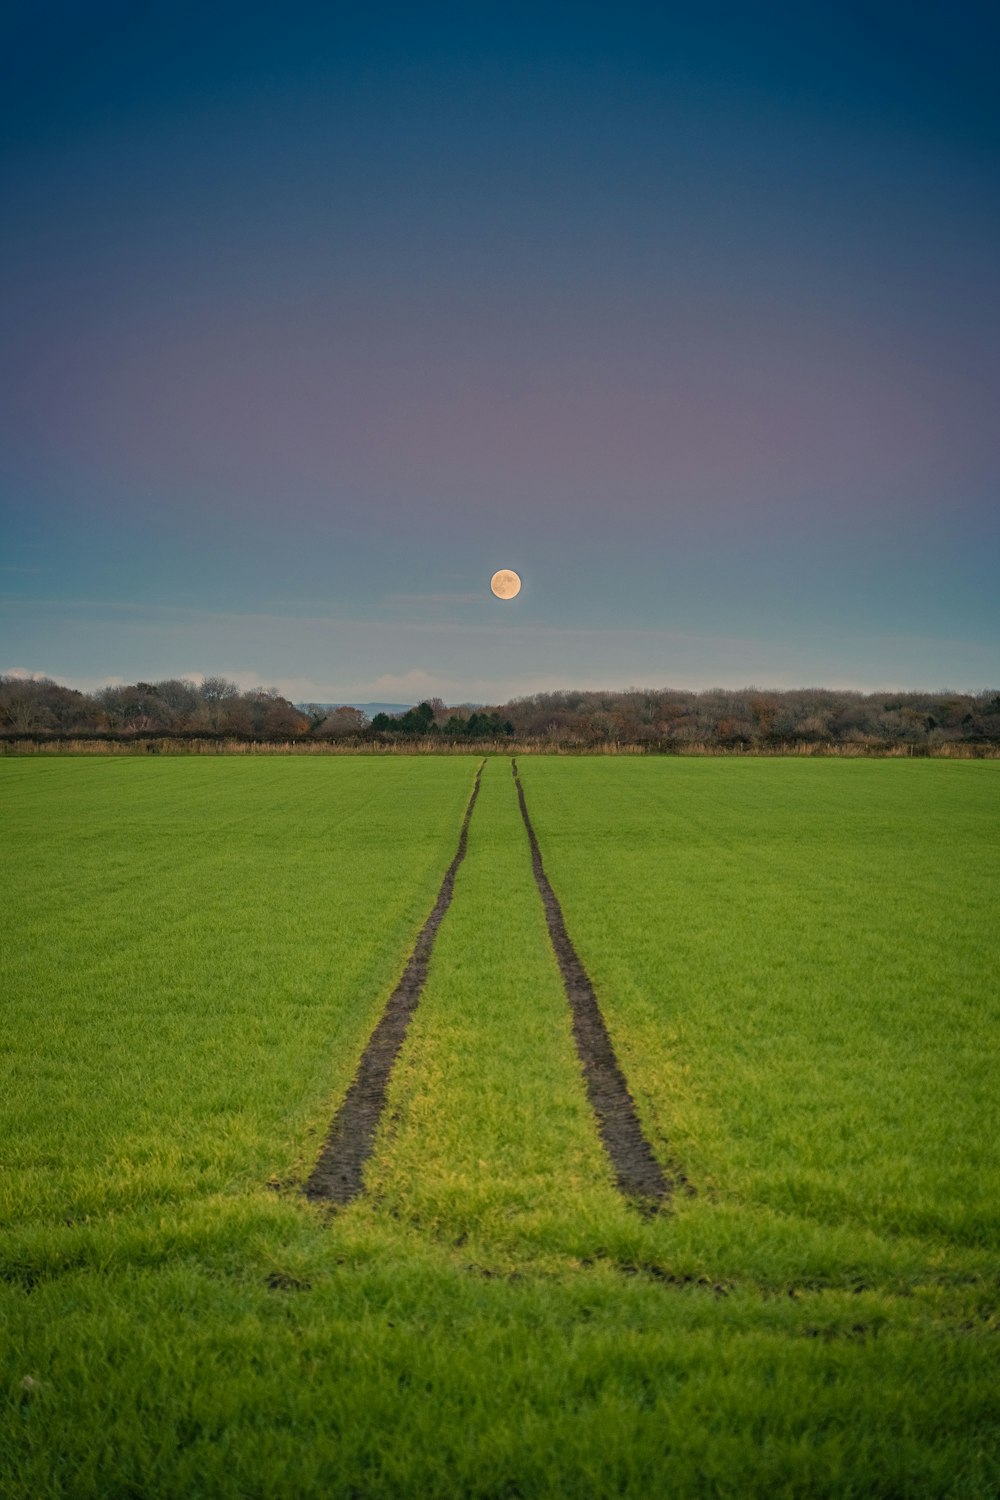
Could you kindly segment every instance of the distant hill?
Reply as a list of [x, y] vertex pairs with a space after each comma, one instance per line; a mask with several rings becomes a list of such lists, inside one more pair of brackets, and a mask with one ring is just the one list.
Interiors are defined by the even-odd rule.
[[[382, 712], [387, 714], [396, 715], [404, 713], [415, 705], [409, 704], [379, 703], [337, 702], [316, 702], [314, 706], [319, 708], [330, 709], [347, 706], [355, 708], [363, 712], [371, 719], [375, 714]], [[307, 705], [302, 703], [294, 705], [304, 712]]]

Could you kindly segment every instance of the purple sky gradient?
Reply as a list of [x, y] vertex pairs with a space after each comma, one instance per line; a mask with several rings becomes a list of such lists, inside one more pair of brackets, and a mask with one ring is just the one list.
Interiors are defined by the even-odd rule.
[[[78, 682], [216, 671], [290, 687], [296, 697], [492, 699], [552, 686], [642, 683], [985, 687], [1000, 681], [995, 565], [1000, 535], [1000, 203], [997, 114], [976, 68], [994, 28], [984, 8], [940, 10], [929, 30], [894, 6], [827, 14], [823, 35], [790, 29], [780, 6], [751, 42], [734, 6], [667, 39], [590, 5], [534, 27], [514, 9], [503, 33], [471, 21], [450, 29], [399, 25], [394, 46], [356, 20], [346, 33], [250, 7], [231, 47], [208, 29], [153, 42], [142, 21], [94, 47], [91, 82], [72, 73], [72, 52], [25, 24], [5, 136], [8, 230], [2, 245], [0, 671], [16, 667]], [[517, 567], [526, 589], [509, 607], [488, 596], [488, 576], [499, 566]], [[69, 40], [97, 22], [54, 5]]]

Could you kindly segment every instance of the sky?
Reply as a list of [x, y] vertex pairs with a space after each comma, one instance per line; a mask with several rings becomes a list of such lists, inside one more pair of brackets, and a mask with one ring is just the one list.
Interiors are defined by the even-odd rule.
[[[1000, 91], [996, 87], [1000, 10], [967, 0], [714, 3], [295, 4], [9, 0], [0, 15], [0, 668], [79, 685], [219, 673], [305, 701], [491, 701], [563, 687], [729, 686], [983, 689], [1000, 685]], [[508, 566], [524, 579], [516, 601], [494, 600], [488, 578]]]

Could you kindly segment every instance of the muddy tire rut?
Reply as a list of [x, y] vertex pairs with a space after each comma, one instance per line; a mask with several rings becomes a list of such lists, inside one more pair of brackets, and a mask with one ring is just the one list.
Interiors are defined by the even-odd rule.
[[613, 1047], [594, 988], [568, 934], [559, 902], [545, 873], [539, 845], [530, 819], [515, 759], [510, 761], [522, 816], [527, 831], [535, 880], [542, 900], [551, 941], [560, 969], [570, 1009], [574, 1039], [582, 1067], [589, 1100], [620, 1191], [650, 1213], [671, 1196], [673, 1186], [661, 1167], [643, 1131], [635, 1105]]
[[393, 991], [363, 1053], [359, 1067], [335, 1118], [317, 1163], [304, 1188], [307, 1198], [346, 1204], [362, 1192], [364, 1168], [373, 1151], [375, 1136], [385, 1107], [389, 1078], [425, 984], [435, 936], [453, 897], [456, 875], [466, 853], [470, 820], [479, 792], [485, 761], [480, 764], [463, 820], [457, 851], [445, 875], [432, 910], [420, 932], [400, 980]]

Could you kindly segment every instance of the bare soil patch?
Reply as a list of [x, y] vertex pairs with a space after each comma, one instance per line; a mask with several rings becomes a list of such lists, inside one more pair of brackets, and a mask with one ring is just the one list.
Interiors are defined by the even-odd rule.
[[529, 815], [515, 759], [511, 761], [521, 812], [529, 839], [534, 876], [543, 902], [550, 937], [563, 979], [571, 1014], [574, 1038], [583, 1069], [588, 1096], [621, 1192], [651, 1212], [669, 1197], [675, 1184], [667, 1179], [642, 1130], [634, 1102], [615, 1053], [593, 986], [568, 935], [559, 902], [546, 876], [538, 843]]
[[362, 1192], [364, 1167], [373, 1149], [375, 1137], [386, 1102], [388, 1081], [424, 985], [436, 933], [452, 899], [457, 871], [466, 853], [470, 820], [478, 794], [484, 761], [479, 768], [463, 821], [456, 853], [444, 877], [434, 906], [421, 931], [398, 985], [390, 997], [361, 1058], [358, 1070], [332, 1123], [331, 1129], [318, 1161], [304, 1188], [308, 1198], [345, 1204]]

